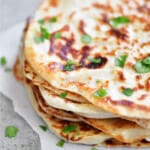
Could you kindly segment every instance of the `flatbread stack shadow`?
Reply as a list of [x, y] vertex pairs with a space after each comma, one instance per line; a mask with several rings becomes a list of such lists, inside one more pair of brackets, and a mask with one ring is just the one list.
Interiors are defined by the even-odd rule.
[[82, 1], [76, 0], [43, 0], [38, 9], [33, 19], [28, 21], [23, 35], [18, 57], [14, 66], [14, 74], [17, 80], [21, 81], [25, 86], [29, 94], [33, 106], [37, 113], [47, 124], [50, 130], [59, 137], [70, 142], [92, 145], [109, 146], [149, 147], [150, 147], [150, 54], [150, 1], [144, 0], [139, 1], [117, 0], [86, 0]]

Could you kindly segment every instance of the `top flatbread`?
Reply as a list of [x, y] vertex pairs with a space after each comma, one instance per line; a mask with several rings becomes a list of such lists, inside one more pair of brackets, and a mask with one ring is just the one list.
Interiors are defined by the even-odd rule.
[[[147, 73], [138, 73], [134, 67], [138, 60], [142, 60], [150, 56], [150, 18], [149, 20], [150, 12], [150, 2], [146, 0], [135, 0], [131, 1], [125, 0], [113, 0], [115, 1], [107, 0], [86, 0], [82, 1], [76, 0], [45, 0], [39, 8], [33, 20], [30, 24], [25, 40], [25, 56], [28, 62], [34, 70], [39, 75], [53, 86], [56, 88], [73, 92], [79, 94], [84, 97], [92, 103], [107, 111], [120, 115], [128, 117], [133, 117], [149, 119], [150, 115], [150, 66], [147, 64]], [[112, 27], [110, 24], [110, 20], [119, 16], [125, 16], [128, 23], [122, 24], [116, 27]], [[123, 68], [119, 67], [114, 61], [124, 55], [128, 56]], [[107, 95], [101, 99], [94, 96], [95, 91], [105, 89], [107, 90]], [[43, 32], [42, 37], [44, 35], [47, 39], [38, 44], [34, 41], [35, 37], [41, 36], [41, 31]], [[134, 91], [131, 96], [127, 96], [122, 93], [122, 91], [128, 87]], [[70, 65], [73, 69], [71, 71], [65, 70], [67, 60], [72, 60], [75, 64]], [[94, 63], [89, 61], [89, 57], [102, 60], [98, 63]], [[57, 36], [61, 33], [61, 37], [55, 38], [56, 33], [60, 33]], [[45, 25], [39, 20], [44, 18]], [[47, 31], [52, 35], [48, 38]], [[87, 35], [86, 36], [83, 43], [83, 35]], [[99, 79], [99, 83], [95, 82]], [[54, 23], [54, 17], [56, 17]], [[45, 29], [40, 29], [41, 27]]]

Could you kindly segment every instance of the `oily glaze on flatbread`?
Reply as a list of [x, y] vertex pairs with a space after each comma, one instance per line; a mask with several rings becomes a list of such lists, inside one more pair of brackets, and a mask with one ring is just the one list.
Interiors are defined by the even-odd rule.
[[[56, 0], [56, 5], [51, 5], [51, 0], [45, 0], [37, 12], [33, 20], [30, 24], [25, 40], [25, 57], [35, 72], [45, 80], [49, 82], [52, 86], [76, 93], [84, 97], [93, 104], [105, 110], [122, 116], [135, 118], [150, 119], [150, 101], [149, 81], [150, 73], [146, 73], [140, 74], [135, 71], [134, 65], [138, 60], [149, 56], [150, 54], [149, 48], [150, 48], [149, 42], [150, 32], [149, 26], [150, 22], [149, 15], [149, 1], [145, 0], [135, 0], [131, 1], [125, 0], [106, 1], [100, 0], [99, 1], [95, 0], [90, 1], [88, 0], [83, 1], [75, 0]], [[43, 19], [47, 20], [53, 17], [57, 17], [58, 21], [52, 24], [48, 30], [51, 34], [50, 40], [46, 40], [42, 43], [38, 44], [34, 43], [34, 39], [40, 32], [40, 26], [38, 22], [39, 19]], [[111, 27], [108, 21], [112, 18], [120, 16], [125, 16], [130, 19], [130, 22], [122, 25], [115, 29]], [[123, 69], [115, 65], [115, 59], [123, 55], [129, 55]], [[76, 67], [71, 71], [66, 71], [64, 70], [67, 60], [71, 60], [77, 63], [81, 63], [81, 65]], [[107, 96], [103, 98], [97, 98], [93, 96], [94, 92], [103, 88], [107, 89]], [[90, 64], [86, 57], [100, 57], [103, 63], [96, 65]], [[87, 44], [81, 43], [81, 36], [86, 33], [92, 37], [92, 42]], [[121, 90], [123, 88], [127, 88], [136, 89], [132, 96], [128, 97], [124, 95]], [[61, 31], [62, 38], [54, 40], [54, 34]], [[95, 82], [99, 80], [99, 85]]]

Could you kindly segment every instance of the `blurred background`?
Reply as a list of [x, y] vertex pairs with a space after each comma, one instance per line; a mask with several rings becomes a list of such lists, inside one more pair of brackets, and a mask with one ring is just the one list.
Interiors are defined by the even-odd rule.
[[25, 20], [28, 16], [32, 16], [38, 6], [38, 5], [41, 0], [0, 0], [0, 31], [7, 29], [12, 26], [16, 24]]

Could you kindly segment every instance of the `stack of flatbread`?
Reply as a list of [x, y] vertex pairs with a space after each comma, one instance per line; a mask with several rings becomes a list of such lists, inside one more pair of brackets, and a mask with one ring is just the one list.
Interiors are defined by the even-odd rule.
[[27, 89], [33, 106], [38, 114], [47, 124], [50, 130], [62, 139], [75, 143], [89, 144], [90, 145], [96, 144], [104, 146], [120, 146], [149, 147], [150, 145], [150, 81], [150, 0], [55, 0], [43, 0], [38, 9], [33, 19], [29, 20], [25, 29], [21, 47], [20, 46], [19, 56], [14, 67], [14, 72], [17, 79], [23, 82]]

